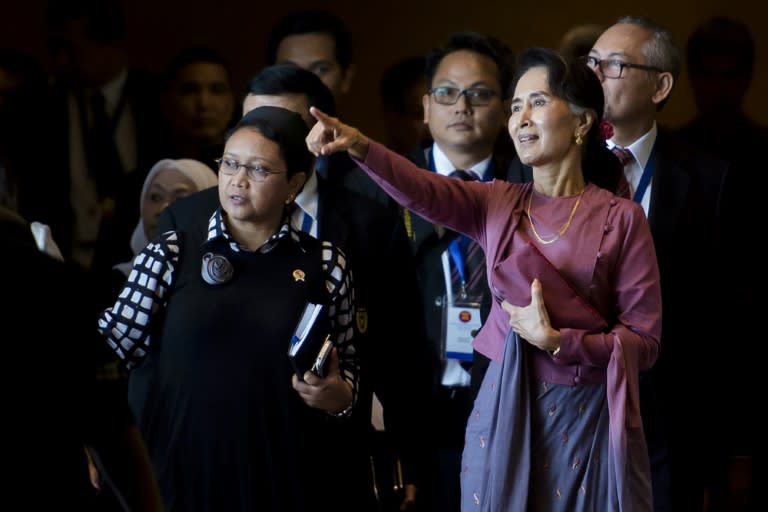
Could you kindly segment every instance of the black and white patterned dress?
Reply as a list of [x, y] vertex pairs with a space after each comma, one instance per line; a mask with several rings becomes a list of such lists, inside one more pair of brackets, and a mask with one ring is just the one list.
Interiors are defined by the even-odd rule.
[[[241, 249], [228, 234], [219, 210], [212, 217], [207, 233], [171, 232], [161, 235], [137, 257], [131, 274], [115, 305], [103, 312], [98, 325], [112, 347], [130, 368], [129, 399], [150, 452], [166, 504], [169, 511], [249, 511], [362, 510], [357, 492], [348, 493], [350, 485], [367, 490], [360, 471], [366, 461], [358, 460], [363, 451], [352, 445], [351, 422], [305, 405], [291, 385], [292, 370], [286, 354], [292, 332], [307, 300], [328, 304], [326, 322], [338, 349], [343, 377], [357, 390], [358, 365], [352, 340], [353, 293], [344, 255], [335, 247], [292, 229], [288, 223], [255, 253]], [[227, 282], [211, 285], [201, 278], [202, 257], [208, 253], [223, 255], [232, 265], [233, 275]]]

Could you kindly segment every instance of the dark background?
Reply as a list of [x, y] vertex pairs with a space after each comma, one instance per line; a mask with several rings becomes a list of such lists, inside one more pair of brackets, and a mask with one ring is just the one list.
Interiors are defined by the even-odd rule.
[[[264, 49], [267, 34], [277, 19], [289, 11], [300, 8], [326, 8], [341, 17], [351, 31], [355, 45], [355, 60], [358, 70], [350, 93], [339, 106], [341, 117], [373, 137], [381, 137], [377, 83], [384, 68], [409, 54], [422, 54], [442, 42], [454, 30], [473, 30], [497, 36], [518, 52], [529, 46], [556, 46], [561, 35], [572, 25], [584, 23], [610, 24], [621, 15], [645, 15], [669, 28], [684, 49], [686, 39], [696, 25], [710, 16], [724, 14], [744, 21], [751, 29], [756, 42], [757, 54], [754, 80], [746, 101], [748, 114], [761, 124], [768, 125], [768, 9], [766, 2], [751, 0], [653, 0], [636, 2], [552, 0], [536, 2], [476, 0], [389, 0], [382, 2], [343, 0], [323, 2], [300, 1], [216, 0], [132, 0], [123, 2], [127, 18], [129, 54], [136, 64], [159, 71], [176, 51], [188, 45], [204, 44], [219, 49], [230, 60], [238, 93], [243, 89], [248, 78], [265, 64]], [[21, 48], [38, 57], [47, 68], [44, 23], [45, 0], [3, 0], [0, 10], [0, 46]], [[661, 121], [670, 126], [678, 126], [693, 116], [694, 109], [685, 69], [669, 103], [662, 114]]]

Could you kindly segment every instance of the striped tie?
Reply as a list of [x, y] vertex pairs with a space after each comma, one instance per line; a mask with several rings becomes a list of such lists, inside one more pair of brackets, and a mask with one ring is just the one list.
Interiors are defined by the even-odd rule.
[[100, 199], [116, 196], [123, 173], [123, 168], [115, 141], [115, 124], [106, 111], [105, 98], [99, 91], [90, 97], [90, 106], [93, 119], [85, 139], [88, 171], [93, 178]]
[[[464, 265], [464, 274], [466, 279], [463, 290], [472, 299], [478, 298], [483, 294], [486, 271], [484, 253], [479, 245], [474, 241], [464, 236], [458, 236], [451, 244], [451, 252], [460, 255]], [[462, 290], [461, 277], [453, 260], [451, 266], [451, 277], [454, 296], [460, 297]], [[449, 175], [466, 181], [479, 180], [476, 174], [462, 170], [455, 170]]]
[[[485, 259], [484, 254], [479, 244], [465, 237], [461, 237], [458, 243], [460, 248], [465, 248], [462, 252], [464, 259], [466, 281], [465, 286], [466, 293], [471, 296], [476, 297], [482, 294], [483, 286], [485, 279]], [[454, 266], [452, 270], [452, 277], [455, 290], [457, 283], [459, 291], [461, 286], [458, 274]]]
[[[624, 169], [634, 161], [634, 157], [630, 150], [618, 146], [614, 146], [611, 151], [615, 154]], [[625, 174], [622, 169], [618, 184], [616, 194], [627, 199], [631, 199], [631, 192], [629, 184], [626, 179]]]

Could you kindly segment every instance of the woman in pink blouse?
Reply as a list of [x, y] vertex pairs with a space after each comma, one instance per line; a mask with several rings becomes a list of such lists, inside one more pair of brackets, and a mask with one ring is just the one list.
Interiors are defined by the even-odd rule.
[[[509, 511], [651, 510], [650, 472], [638, 403], [638, 372], [652, 366], [658, 356], [661, 325], [659, 273], [648, 223], [640, 206], [596, 185], [616, 170], [616, 160], [609, 156], [599, 130], [604, 104], [602, 88], [594, 73], [582, 63], [567, 61], [550, 50], [534, 48], [523, 53], [513, 88], [509, 131], [521, 162], [534, 168], [532, 184], [465, 182], [423, 171], [346, 124], [313, 109], [317, 123], [307, 138], [308, 148], [318, 156], [346, 150], [398, 203], [435, 223], [464, 234], [478, 242], [485, 250], [489, 284], [495, 298], [488, 321], [474, 339], [474, 348], [492, 360], [468, 422], [462, 466], [462, 510]], [[455, 129], [467, 129], [468, 90], [452, 89], [457, 96]]]

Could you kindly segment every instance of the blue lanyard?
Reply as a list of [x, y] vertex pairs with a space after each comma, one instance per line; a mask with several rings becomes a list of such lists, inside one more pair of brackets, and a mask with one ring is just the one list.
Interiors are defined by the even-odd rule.
[[455, 264], [462, 288], [464, 288], [466, 284], [465, 268], [464, 263], [464, 259], [461, 246], [460, 239], [456, 237], [449, 246], [449, 252], [453, 262]]
[[[458, 273], [462, 289], [462, 295], [466, 295], [465, 289], [466, 281], [464, 255], [463, 253], [469, 244], [469, 239], [465, 236], [461, 235], [452, 241], [449, 246], [449, 253]], [[488, 181], [493, 178], [494, 174], [493, 159], [491, 159], [482, 178], [481, 176], [482, 181]], [[431, 171], [436, 172], [433, 150], [428, 152], [428, 166]]]
[[641, 203], [643, 197], [648, 187], [651, 178], [653, 174], [653, 170], [655, 166], [655, 159], [656, 155], [655, 151], [656, 147], [654, 146], [644, 168], [639, 182], [634, 194], [633, 199], [636, 203]]

